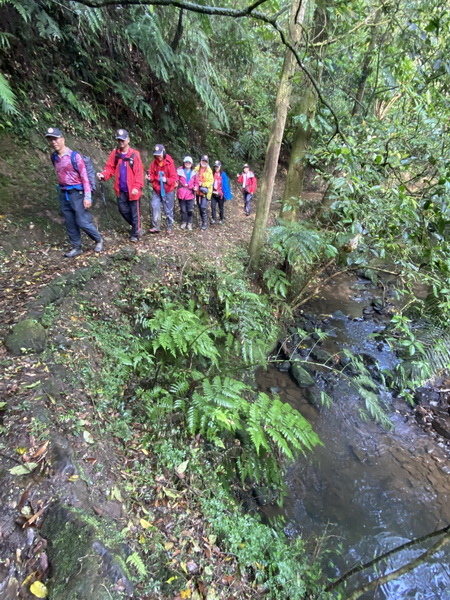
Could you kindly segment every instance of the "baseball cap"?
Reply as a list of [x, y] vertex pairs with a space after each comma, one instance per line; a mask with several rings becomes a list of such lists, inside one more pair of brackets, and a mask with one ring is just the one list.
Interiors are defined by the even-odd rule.
[[129, 132], [124, 129], [118, 129], [116, 132], [116, 139], [122, 140], [126, 140], [129, 136]]
[[60, 129], [51, 127], [48, 127], [46, 131], [45, 137], [52, 137], [56, 138], [63, 137], [63, 135]]
[[249, 166], [247, 163], [243, 165], [243, 168], [249, 168]]
[[156, 144], [154, 148], [154, 150], [153, 155], [158, 156], [163, 155], [163, 154], [165, 150], [164, 145], [160, 144]]
[[221, 161], [217, 160], [214, 162], [214, 166], [220, 166], [222, 165]]
[[209, 164], [209, 160], [208, 155], [203, 155], [200, 160], [203, 161], [208, 162]]
[[193, 160], [191, 156], [185, 156], [183, 160], [183, 164], [187, 162], [191, 163], [192, 164], [193, 164]]

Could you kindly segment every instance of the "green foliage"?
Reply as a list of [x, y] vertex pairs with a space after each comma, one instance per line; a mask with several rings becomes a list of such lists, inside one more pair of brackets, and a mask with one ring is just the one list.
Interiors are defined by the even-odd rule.
[[230, 512], [229, 500], [222, 490], [217, 490], [213, 497], [202, 498], [202, 507], [214, 534], [218, 536], [219, 542], [230, 554], [236, 556], [242, 570], [254, 573], [255, 580], [264, 587], [266, 597], [275, 600], [290, 600], [295, 598], [318, 597], [326, 599], [320, 583], [320, 571], [309, 561], [303, 542], [298, 535], [295, 539], [287, 540], [279, 525], [270, 527], [264, 525], [254, 516]]
[[[187, 305], [181, 306], [171, 302], [137, 318], [143, 333], [138, 352], [128, 352], [125, 361], [141, 378], [142, 386], [138, 393], [139, 405], [152, 422], [163, 424], [171, 414], [184, 420], [188, 432], [193, 436], [200, 434], [213, 447], [225, 450], [219, 461], [228, 474], [237, 476], [242, 480], [264, 480], [281, 482], [280, 459], [292, 460], [298, 452], [310, 450], [319, 440], [303, 417], [289, 405], [254, 390], [252, 386], [236, 378], [235, 372], [244, 366], [253, 368], [266, 364], [266, 355], [277, 334], [267, 299], [248, 290], [246, 281], [236, 276], [212, 274], [206, 277], [207, 289], [200, 281], [193, 287], [186, 272], [186, 282], [191, 298]], [[197, 299], [192, 297], [192, 289], [201, 296], [203, 308], [195, 308]], [[210, 313], [206, 313], [203, 302], [207, 297]]]
[[140, 578], [144, 578], [148, 573], [147, 569], [141, 557], [137, 552], [134, 552], [128, 556], [125, 562], [129, 564], [135, 568]]
[[263, 278], [266, 283], [267, 288], [275, 294], [283, 298], [286, 298], [288, 291], [291, 286], [291, 283], [288, 278], [285, 272], [279, 269], [272, 265], [271, 265], [264, 271]]
[[[369, 370], [365, 365], [362, 357], [357, 356], [348, 350], [344, 349], [344, 353], [350, 363], [341, 372], [346, 375], [348, 383], [358, 394], [364, 402], [364, 407], [359, 410], [361, 418], [365, 420], [370, 418], [379, 423], [387, 429], [391, 428], [392, 424], [386, 412], [380, 393], [380, 386], [377, 384]], [[350, 365], [351, 369], [351, 376], [348, 376], [346, 372]], [[380, 372], [381, 384], [384, 385], [384, 378]]]
[[336, 248], [329, 242], [327, 234], [315, 229], [306, 223], [285, 222], [271, 228], [269, 242], [292, 266], [310, 266], [317, 263], [322, 257], [331, 258], [337, 254]]
[[220, 304], [220, 316], [223, 324], [223, 328], [227, 335], [226, 342], [229, 351], [240, 357], [247, 365], [266, 364], [266, 358], [268, 347], [276, 342], [277, 334], [277, 328], [273, 317], [269, 314], [270, 306], [265, 297], [249, 291], [243, 280], [235, 277], [228, 277], [221, 280], [217, 290], [217, 294]]
[[188, 414], [188, 427], [192, 434], [200, 433], [217, 445], [223, 446], [224, 432], [230, 432], [239, 440], [248, 440], [257, 456], [276, 457], [280, 455], [292, 460], [298, 451], [311, 450], [319, 441], [308, 422], [301, 415], [289, 405], [280, 401], [277, 397], [271, 398], [263, 393], [258, 393], [254, 399], [251, 387], [228, 377], [215, 376], [212, 381], [207, 380], [202, 383], [201, 390], [194, 392]]
[[236, 154], [244, 160], [254, 161], [261, 158], [264, 152], [267, 141], [267, 135], [261, 131], [253, 130], [244, 132], [240, 135], [238, 140], [234, 143], [233, 148], [235, 154]]
[[16, 98], [11, 88], [9, 83], [5, 77], [1, 72], [0, 75], [0, 106], [4, 113], [13, 113], [17, 112], [16, 103]]
[[176, 358], [182, 356], [203, 357], [209, 360], [213, 365], [218, 366], [219, 353], [208, 330], [212, 328], [211, 324], [206, 324], [202, 318], [191, 310], [178, 308], [174, 305], [169, 305], [162, 309], [157, 310], [152, 319], [142, 319], [141, 324], [153, 333], [154, 337], [151, 343], [152, 350], [156, 353], [160, 349]]

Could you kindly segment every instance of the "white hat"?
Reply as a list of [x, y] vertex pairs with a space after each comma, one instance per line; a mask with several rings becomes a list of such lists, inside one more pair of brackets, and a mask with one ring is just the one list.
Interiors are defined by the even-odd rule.
[[191, 156], [186, 156], [183, 160], [183, 164], [187, 162], [191, 163], [192, 164], [193, 164], [193, 160]]

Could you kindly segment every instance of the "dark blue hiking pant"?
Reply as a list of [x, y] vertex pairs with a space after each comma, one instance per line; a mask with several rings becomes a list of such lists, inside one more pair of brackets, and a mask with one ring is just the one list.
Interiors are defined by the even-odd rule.
[[251, 204], [252, 194], [251, 194], [244, 190], [242, 190], [243, 199], [244, 203], [244, 212], [248, 215], [250, 214], [251, 210]]
[[68, 237], [70, 242], [74, 248], [82, 248], [81, 235], [81, 231], [85, 232], [89, 237], [97, 243], [101, 241], [101, 236], [94, 224], [92, 215], [89, 210], [85, 209], [83, 204], [84, 194], [83, 190], [72, 189], [67, 191], [61, 190], [59, 198], [60, 202], [60, 209], [61, 213], [64, 218]]
[[203, 228], [204, 227], [206, 227], [207, 223], [207, 199], [205, 196], [197, 195], [196, 198], [196, 203], [198, 207], [201, 220]]
[[140, 211], [140, 199], [132, 201], [129, 200], [129, 194], [125, 192], [121, 192], [117, 200], [118, 202], [118, 208], [120, 213], [127, 223], [131, 225], [130, 237], [135, 237], [139, 238], [141, 234]]

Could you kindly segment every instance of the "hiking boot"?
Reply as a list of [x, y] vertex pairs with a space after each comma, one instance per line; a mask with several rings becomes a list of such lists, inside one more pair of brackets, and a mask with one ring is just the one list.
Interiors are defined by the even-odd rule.
[[188, 223], [187, 225], [187, 229], [190, 231], [192, 231], [192, 223]]
[[64, 256], [68, 258], [73, 258], [78, 256], [82, 254], [83, 252], [84, 251], [80, 248], [73, 248], [72, 250], [65, 253]]
[[210, 222], [210, 224], [214, 224], [217, 222], [213, 219], [211, 219]]
[[149, 231], [150, 234], [157, 234], [161, 231], [160, 230], [155, 228], [151, 228]]
[[101, 253], [103, 250], [103, 239], [102, 239], [98, 242], [97, 242], [94, 248], [94, 252], [99, 253]]
[[202, 224], [201, 228], [202, 230], [206, 230], [207, 229], [207, 225], [206, 224]]
[[219, 219], [218, 224], [222, 225], [223, 224], [223, 220], [220, 220]]
[[130, 242], [136, 243], [140, 240], [139, 239], [137, 236], [130, 236]]
[[185, 229], [187, 225], [184, 221], [183, 223], [181, 223], [180, 227], [181, 229]]

